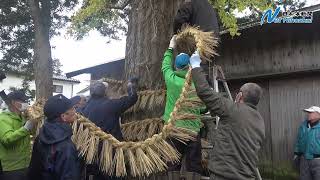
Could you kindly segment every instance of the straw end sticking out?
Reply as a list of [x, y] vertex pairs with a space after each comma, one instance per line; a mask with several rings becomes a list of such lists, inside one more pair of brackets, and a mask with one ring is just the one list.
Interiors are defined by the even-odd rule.
[[100, 153], [100, 157], [99, 161], [100, 165], [100, 169], [106, 174], [108, 174], [109, 171], [112, 165], [112, 145], [107, 140], [103, 140], [102, 145], [102, 149]]
[[154, 164], [145, 153], [141, 148], [142, 147], [138, 147], [137, 149], [136, 147], [136, 155], [138, 163], [139, 171], [140, 171], [142, 175], [148, 176], [153, 173], [155, 169], [155, 165]]
[[135, 177], [140, 176], [140, 172], [141, 173], [138, 168], [137, 163], [136, 157], [135, 156], [131, 149], [127, 149], [126, 152], [128, 159], [130, 167], [130, 172], [132, 177]]

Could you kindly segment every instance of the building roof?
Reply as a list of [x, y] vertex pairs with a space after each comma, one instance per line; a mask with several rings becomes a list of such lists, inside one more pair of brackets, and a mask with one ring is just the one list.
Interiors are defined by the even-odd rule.
[[75, 83], [79, 84], [80, 82], [81, 81], [72, 78], [68, 78], [65, 76], [63, 76], [59, 75], [61, 76], [54, 75], [53, 78], [53, 80], [63, 81], [68, 82]]
[[114, 59], [105, 63], [103, 63], [89, 67], [82, 69], [81, 69], [67, 73], [66, 74], [67, 77], [73, 77], [82, 74], [91, 74], [95, 72], [100, 71], [108, 72], [111, 74], [119, 74], [119, 67], [124, 68], [125, 60], [125, 58], [117, 58], [119, 59]]
[[88, 92], [90, 90], [90, 86], [88, 86], [78, 92], [75, 94], [82, 94]]

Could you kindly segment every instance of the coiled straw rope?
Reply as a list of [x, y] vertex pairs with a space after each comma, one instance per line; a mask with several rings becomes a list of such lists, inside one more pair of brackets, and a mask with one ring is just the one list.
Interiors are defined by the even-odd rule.
[[[130, 141], [120, 142], [111, 135], [103, 131], [88, 119], [77, 113], [77, 120], [72, 124], [73, 132], [72, 139], [76, 146], [81, 156], [83, 156], [87, 164], [99, 163], [101, 169], [105, 174], [114, 175], [118, 177], [130, 175], [134, 177], [141, 176], [149, 176], [150, 174], [166, 170], [167, 166], [167, 162], [179, 162], [180, 154], [165, 141], [168, 137], [177, 139], [182, 142], [186, 142], [195, 139], [195, 134], [191, 131], [173, 126], [177, 120], [187, 120], [200, 118], [199, 116], [189, 113], [186, 109], [194, 108], [198, 108], [203, 105], [201, 101], [197, 96], [194, 88], [191, 82], [191, 69], [189, 69], [183, 89], [179, 99], [177, 100], [173, 111], [170, 115], [168, 123], [163, 126], [162, 130], [159, 134], [155, 134], [143, 141], [134, 142]], [[197, 28], [188, 27], [177, 35], [177, 45], [182, 49], [183, 39], [192, 39], [185, 42], [191, 42], [191, 48], [185, 48], [190, 55], [198, 48], [202, 59], [211, 60], [211, 56], [216, 55], [214, 49], [217, 45], [217, 41], [211, 33], [200, 32]], [[41, 122], [43, 121], [43, 114], [42, 110], [44, 101], [39, 101], [26, 112], [29, 119], [35, 119]], [[110, 83], [121, 84], [122, 82], [108, 80]], [[126, 131], [126, 125], [123, 125], [123, 129]], [[99, 149], [100, 143], [102, 148]]]
[[[87, 164], [99, 163], [100, 167], [100, 170], [109, 175], [114, 175], [118, 177], [130, 175], [134, 177], [139, 176], [149, 176], [150, 174], [166, 170], [167, 166], [167, 162], [179, 162], [180, 154], [170, 145], [165, 141], [168, 137], [176, 139], [183, 142], [194, 140], [194, 133], [186, 129], [180, 128], [174, 126], [176, 120], [192, 119], [196, 119], [201, 117], [188, 113], [185, 109], [190, 107], [194, 108], [198, 107], [201, 103], [200, 99], [195, 99], [195, 91], [191, 84], [191, 73], [190, 69], [186, 76], [186, 80], [180, 96], [176, 103], [173, 111], [170, 116], [169, 123], [163, 126], [162, 130], [159, 134], [155, 134], [143, 141], [135, 142], [131, 141], [121, 142], [116, 139], [110, 134], [104, 132], [92, 122], [80, 114], [77, 114], [77, 120], [72, 124], [73, 132], [72, 139], [76, 146], [81, 156], [83, 156]], [[29, 118], [38, 119], [43, 116], [42, 108], [43, 106], [43, 101], [39, 101], [38, 103], [28, 110]], [[101, 152], [98, 152], [100, 142], [102, 145]]]

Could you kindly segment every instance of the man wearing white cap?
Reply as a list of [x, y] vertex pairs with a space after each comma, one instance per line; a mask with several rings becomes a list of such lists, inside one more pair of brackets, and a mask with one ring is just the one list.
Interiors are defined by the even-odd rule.
[[299, 129], [294, 153], [295, 155], [295, 161], [298, 162], [300, 171], [300, 180], [320, 180], [320, 122], [319, 124], [320, 118], [320, 107], [313, 106], [307, 109], [303, 110], [309, 114], [306, 120], [302, 123]]

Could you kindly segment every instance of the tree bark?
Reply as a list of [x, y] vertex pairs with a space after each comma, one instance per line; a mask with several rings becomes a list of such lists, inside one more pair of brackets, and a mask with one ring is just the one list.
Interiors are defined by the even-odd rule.
[[125, 66], [127, 78], [134, 76], [139, 76], [141, 84], [147, 89], [153, 90], [160, 89], [164, 89], [164, 83], [161, 71], [161, 65], [164, 52], [168, 48], [170, 39], [173, 34], [173, 21], [179, 6], [183, 0], [133, 0], [131, 4], [132, 9], [129, 16], [129, 20], [126, 49], [126, 59]]
[[47, 98], [52, 96], [53, 86], [53, 82], [52, 78], [53, 74], [52, 62], [50, 41], [49, 34], [51, 24], [50, 9], [51, 0], [28, 0], [34, 25], [35, 33], [34, 60], [35, 81], [36, 85], [36, 98]]

